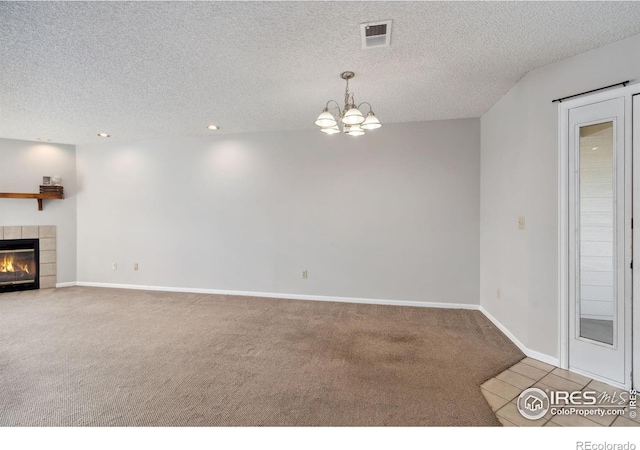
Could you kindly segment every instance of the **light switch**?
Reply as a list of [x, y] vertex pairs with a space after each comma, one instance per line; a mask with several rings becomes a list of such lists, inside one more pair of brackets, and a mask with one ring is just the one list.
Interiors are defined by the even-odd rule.
[[518, 222], [518, 226], [519, 230], [524, 230], [525, 228], [525, 217], [523, 216], [519, 216]]

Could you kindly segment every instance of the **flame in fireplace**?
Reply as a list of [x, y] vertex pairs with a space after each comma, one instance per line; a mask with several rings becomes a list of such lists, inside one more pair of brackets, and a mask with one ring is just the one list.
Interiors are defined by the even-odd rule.
[[14, 258], [12, 254], [6, 254], [2, 260], [0, 260], [0, 272], [5, 273], [10, 273], [20, 271], [25, 272], [29, 275], [28, 264], [15, 263], [15, 266], [17, 266], [17, 271], [14, 265]]
[[10, 255], [5, 255], [3, 261], [0, 261], [0, 272], [15, 272], [15, 270], [13, 266], [13, 262], [14, 260], [13, 255], [8, 254]]

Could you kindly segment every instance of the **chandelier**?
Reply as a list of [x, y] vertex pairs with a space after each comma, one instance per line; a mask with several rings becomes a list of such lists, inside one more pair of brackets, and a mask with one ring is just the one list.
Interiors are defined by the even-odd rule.
[[[381, 127], [382, 125], [375, 115], [370, 104], [366, 102], [364, 102], [356, 106], [354, 99], [354, 94], [349, 93], [349, 80], [355, 77], [354, 72], [346, 71], [340, 74], [340, 77], [346, 81], [345, 98], [345, 102], [344, 109], [341, 110], [339, 103], [334, 100], [329, 100], [326, 105], [323, 111], [315, 122], [322, 132], [329, 134], [341, 133], [340, 125], [344, 133], [350, 136], [360, 136], [365, 134], [365, 130], [373, 130]], [[365, 117], [360, 110], [362, 105], [368, 105], [369, 111]], [[334, 109], [330, 110], [330, 104], [335, 103]]]

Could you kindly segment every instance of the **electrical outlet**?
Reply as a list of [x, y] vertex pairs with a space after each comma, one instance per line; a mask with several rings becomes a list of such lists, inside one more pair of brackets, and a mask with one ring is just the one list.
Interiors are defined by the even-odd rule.
[[112, 265], [112, 270], [117, 270], [117, 266], [118, 266], [117, 262], [113, 262]]
[[524, 230], [525, 228], [525, 218], [524, 216], [520, 216], [518, 220], [518, 226], [519, 230]]
[[134, 263], [133, 265], [133, 269], [134, 271], [138, 271], [139, 267], [138, 263]]
[[308, 274], [307, 270], [303, 270], [305, 271], [302, 271], [302, 277], [303, 279], [307, 279], [308, 278]]
[[501, 299], [501, 290], [499, 287], [497, 290], [496, 297], [497, 295], [497, 299]]

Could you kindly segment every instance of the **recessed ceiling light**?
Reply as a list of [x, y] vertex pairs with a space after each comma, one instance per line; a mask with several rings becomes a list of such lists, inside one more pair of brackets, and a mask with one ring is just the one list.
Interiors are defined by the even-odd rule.
[[207, 128], [210, 130], [214, 130], [212, 131], [218, 130], [218, 126], [214, 125], [210, 125]]
[[597, 147], [593, 147], [592, 150], [596, 150], [599, 148]]
[[39, 140], [37, 141], [46, 142], [51, 142], [51, 139], [43, 137], [39, 137], [35, 139]]
[[110, 135], [106, 133], [98, 133], [97, 135], [100, 137], [106, 138], [110, 137]]

